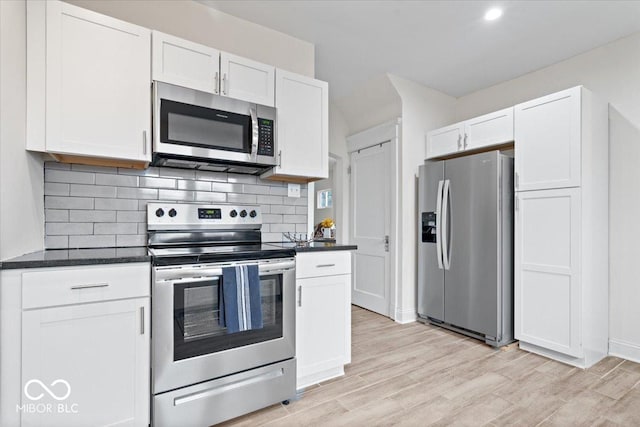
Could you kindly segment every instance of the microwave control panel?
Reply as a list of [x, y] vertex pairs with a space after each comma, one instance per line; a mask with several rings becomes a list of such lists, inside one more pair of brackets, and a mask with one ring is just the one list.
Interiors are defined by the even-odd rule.
[[274, 157], [274, 121], [269, 119], [259, 118], [258, 121], [259, 133], [257, 153], [259, 155]]

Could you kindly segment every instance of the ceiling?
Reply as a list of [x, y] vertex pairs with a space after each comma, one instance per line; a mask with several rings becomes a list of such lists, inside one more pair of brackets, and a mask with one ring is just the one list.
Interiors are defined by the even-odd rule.
[[[339, 98], [349, 94], [353, 88], [384, 72], [393, 73], [453, 96], [458, 97], [547, 66], [615, 40], [640, 30], [640, 1], [411, 1], [321, 0], [204, 0], [205, 4], [226, 13], [282, 32], [315, 44], [316, 77], [330, 83], [332, 98]], [[486, 10], [496, 6], [503, 8], [505, 14], [498, 20], [489, 22], [482, 19]]]

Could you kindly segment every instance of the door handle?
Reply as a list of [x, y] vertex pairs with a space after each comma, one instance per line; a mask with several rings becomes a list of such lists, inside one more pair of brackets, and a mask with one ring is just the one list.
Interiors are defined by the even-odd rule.
[[227, 79], [227, 74], [225, 73], [223, 74], [222, 83], [222, 91], [223, 95], [228, 95], [227, 84], [228, 84]]
[[145, 323], [144, 310], [144, 306], [140, 307], [140, 335], [144, 335], [145, 331]]
[[143, 154], [146, 155], [147, 153], [147, 134], [146, 130], [143, 130]]
[[281, 167], [282, 153], [281, 149], [278, 153], [278, 159], [277, 166], [280, 167]]
[[252, 125], [252, 140], [251, 157], [254, 162], [257, 155], [258, 144], [259, 140], [259, 132], [257, 114], [256, 108], [250, 108], [250, 113]]
[[302, 286], [298, 286], [298, 307], [302, 307]]
[[461, 141], [462, 137], [461, 134], [458, 134], [458, 138], [457, 143], [458, 150], [459, 150], [463, 147], [461, 145]]
[[384, 241], [385, 245], [385, 252], [389, 252], [389, 235], [385, 235]]
[[438, 184], [437, 196], [436, 215], [436, 248], [437, 256], [438, 268], [442, 270], [443, 269], [442, 252], [442, 235], [441, 231], [442, 215], [442, 205], [443, 187], [444, 181], [440, 180]]
[[466, 149], [467, 147], [467, 142], [468, 136], [466, 132], [464, 135], [464, 137], [463, 148]]
[[219, 73], [217, 70], [214, 76], [214, 92], [215, 94], [219, 94]]
[[445, 270], [449, 270], [450, 268], [451, 256], [447, 238], [449, 233], [448, 214], [449, 216], [449, 203], [451, 188], [450, 184], [450, 180], [446, 179], [444, 184], [443, 195], [442, 231], [441, 233], [443, 262]]
[[110, 285], [107, 283], [98, 283], [96, 284], [89, 284], [73, 286], [69, 289], [74, 290], [78, 290], [96, 288], [102, 288], [107, 287]]

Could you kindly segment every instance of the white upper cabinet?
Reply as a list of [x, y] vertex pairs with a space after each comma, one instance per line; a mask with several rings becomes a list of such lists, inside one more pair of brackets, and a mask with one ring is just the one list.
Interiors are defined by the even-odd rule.
[[463, 148], [470, 150], [507, 143], [514, 140], [514, 108], [510, 107], [499, 111], [468, 120], [464, 122]]
[[512, 142], [514, 138], [514, 128], [513, 107], [505, 109], [434, 130], [427, 133], [426, 150], [426, 158], [428, 159], [444, 157], [458, 153], [490, 147]]
[[237, 99], [268, 106], [274, 106], [274, 83], [275, 67], [264, 64], [224, 52], [220, 54], [221, 85], [221, 91], [222, 95]]
[[427, 134], [427, 146], [426, 148], [427, 158], [435, 158], [455, 153], [462, 149], [462, 145], [463, 123], [459, 123], [442, 128], [432, 131]]
[[576, 87], [520, 104], [515, 107], [515, 153], [516, 190], [520, 191], [581, 186], [581, 87]]
[[153, 80], [164, 82], [201, 91], [268, 106], [275, 106], [275, 67], [258, 62], [173, 36], [153, 31]]
[[28, 71], [27, 75], [28, 93], [28, 137], [27, 148], [63, 156], [97, 157], [147, 162], [151, 160], [150, 30], [58, 1], [28, 2]]
[[278, 166], [263, 175], [263, 178], [286, 180], [304, 182], [327, 178], [328, 174], [328, 83], [286, 71], [277, 69], [276, 74], [277, 141], [279, 161]]
[[220, 52], [216, 49], [156, 31], [153, 31], [152, 38], [152, 76], [154, 81], [160, 81], [214, 94], [219, 94], [219, 85], [220, 75], [219, 64]]

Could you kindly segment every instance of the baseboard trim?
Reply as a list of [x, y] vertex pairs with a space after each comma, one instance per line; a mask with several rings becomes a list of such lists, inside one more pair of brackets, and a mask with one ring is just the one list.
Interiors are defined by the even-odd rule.
[[415, 309], [405, 310], [395, 309], [395, 317], [394, 319], [396, 323], [403, 324], [411, 323], [417, 321], [417, 314]]
[[627, 342], [622, 340], [610, 339], [609, 342], [609, 355], [619, 357], [633, 362], [640, 363], [640, 345]]

